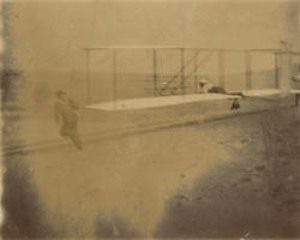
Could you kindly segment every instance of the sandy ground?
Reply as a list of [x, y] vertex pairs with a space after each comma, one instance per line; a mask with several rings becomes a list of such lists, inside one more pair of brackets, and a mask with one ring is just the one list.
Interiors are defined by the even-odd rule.
[[236, 116], [224, 119], [167, 129], [162, 129], [94, 142], [86, 145], [82, 152], [78, 152], [72, 145], [40, 152], [19, 154], [7, 161], [7, 171], [5, 179], [7, 189], [3, 202], [7, 210], [6, 223], [2, 229], [3, 236], [10, 237], [84, 237], [109, 238], [116, 237], [171, 238], [175, 237], [216, 238], [260, 238], [264, 237], [275, 238], [299, 237], [300, 205], [299, 165], [300, 147], [300, 109], [289, 107], [262, 113]]

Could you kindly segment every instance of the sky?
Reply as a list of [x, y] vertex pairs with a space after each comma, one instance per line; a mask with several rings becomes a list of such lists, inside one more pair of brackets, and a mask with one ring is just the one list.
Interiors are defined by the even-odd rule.
[[[251, 0], [239, 1], [233, 0], [195, 1], [150, 1], [107, 1], [95, 0], [91, 1], [13, 1], [11, 5], [10, 26], [14, 55], [19, 68], [24, 72], [28, 81], [48, 81], [52, 76], [62, 81], [75, 75], [79, 78], [85, 78], [86, 57], [84, 49], [88, 47], [111, 46], [175, 46], [213, 48], [278, 48], [280, 40], [288, 41], [296, 48], [300, 47], [298, 41], [300, 35], [299, 14], [300, 2], [287, 0], [259, 1]], [[118, 67], [119, 71], [140, 73], [152, 71], [152, 53], [148, 51], [137, 51], [118, 52]], [[102, 53], [97, 52], [91, 60], [91, 65], [97, 66], [93, 71], [102, 68], [96, 64], [103, 61], [102, 69], [111, 69], [112, 59], [111, 52]], [[160, 67], [165, 66], [172, 62], [178, 65], [180, 55], [175, 53], [161, 63]], [[260, 61], [257, 57], [257, 67], [267, 68], [274, 63], [272, 59]], [[241, 56], [232, 61], [232, 68], [241, 69]], [[167, 58], [164, 52], [160, 52], [161, 59]]]
[[299, 32], [298, 2], [282, 1], [220, 1], [211, 2], [199, 1], [140, 1], [110, 1], [66, 2], [61, 1], [49, 2], [16, 2], [13, 7], [13, 12], [11, 18], [16, 55], [20, 59], [22, 66], [34, 65], [39, 69], [64, 69], [76, 51], [86, 47], [124, 45], [134, 46], [138, 45], [165, 46], [174, 45], [200, 47], [249, 48], [271, 48], [278, 47], [279, 40], [294, 40], [294, 35]]

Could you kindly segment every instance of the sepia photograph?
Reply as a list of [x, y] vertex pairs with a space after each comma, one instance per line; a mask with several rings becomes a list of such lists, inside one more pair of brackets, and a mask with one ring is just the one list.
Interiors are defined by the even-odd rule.
[[2, 0], [0, 4], [1, 138], [0, 235], [2, 239], [248, 239], [300, 239], [300, 0], [38, 0]]

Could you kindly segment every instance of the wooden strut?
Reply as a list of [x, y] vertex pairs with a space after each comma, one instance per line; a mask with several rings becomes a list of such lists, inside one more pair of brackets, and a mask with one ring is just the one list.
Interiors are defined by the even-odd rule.
[[249, 51], [245, 51], [245, 62], [246, 78], [246, 89], [248, 90], [252, 89], [251, 68], [251, 53]]
[[181, 83], [182, 93], [184, 96], [185, 92], [185, 72], [184, 69], [185, 71], [184, 67], [185, 69], [184, 63], [185, 65], [184, 54], [184, 49], [182, 48], [180, 49], [181, 65]]
[[90, 80], [90, 66], [89, 57], [90, 59], [89, 53], [90, 53], [88, 49], [86, 51], [86, 76], [87, 80], [86, 85], [86, 90], [87, 98], [86, 100], [88, 104], [91, 102], [90, 85], [91, 85]]
[[117, 55], [116, 50], [113, 50], [113, 100], [116, 101], [118, 100], [118, 90], [117, 73]]
[[224, 56], [224, 51], [220, 50], [218, 53], [218, 65], [219, 81], [219, 85], [224, 88], [225, 88], [225, 73]]
[[153, 86], [154, 84], [153, 89], [153, 95], [156, 96], [159, 92], [158, 93], [157, 80], [157, 54], [156, 49], [153, 49]]

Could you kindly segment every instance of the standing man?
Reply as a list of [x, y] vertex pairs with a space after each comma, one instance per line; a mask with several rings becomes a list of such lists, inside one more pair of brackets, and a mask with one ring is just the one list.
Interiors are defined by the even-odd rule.
[[59, 129], [61, 136], [65, 137], [69, 137], [78, 150], [82, 150], [82, 145], [80, 139], [78, 135], [78, 118], [77, 114], [78, 106], [73, 100], [67, 97], [67, 93], [63, 91], [60, 90], [55, 93], [57, 99], [54, 106], [55, 119], [57, 124], [59, 125]]

